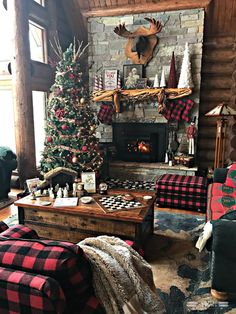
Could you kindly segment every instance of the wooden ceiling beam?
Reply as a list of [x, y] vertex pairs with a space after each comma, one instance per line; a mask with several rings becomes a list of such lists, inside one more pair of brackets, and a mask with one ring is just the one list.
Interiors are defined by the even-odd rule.
[[205, 8], [205, 10], [212, 0], [174, 0], [176, 1], [170, 0], [166, 0], [164, 1], [162, 0], [157, 3], [144, 3], [137, 5], [135, 4], [116, 7], [96, 8], [91, 9], [87, 10], [82, 10], [82, 15], [88, 18], [89, 17], [115, 16], [131, 14], [136, 14], [152, 12], [160, 12], [178, 10], [190, 9], [201, 8]]

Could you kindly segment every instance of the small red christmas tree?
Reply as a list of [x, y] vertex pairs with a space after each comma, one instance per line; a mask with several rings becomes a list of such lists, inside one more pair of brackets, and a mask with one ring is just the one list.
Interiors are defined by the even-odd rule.
[[170, 68], [169, 77], [167, 87], [170, 88], [176, 88], [177, 86], [176, 70], [175, 63], [175, 59], [174, 52], [172, 52], [172, 56]]

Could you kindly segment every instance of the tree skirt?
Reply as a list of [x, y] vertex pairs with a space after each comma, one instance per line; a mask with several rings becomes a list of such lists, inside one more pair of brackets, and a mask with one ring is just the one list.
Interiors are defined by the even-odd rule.
[[153, 270], [155, 284], [158, 292], [166, 306], [167, 313], [172, 314], [192, 313], [196, 314], [201, 313], [236, 313], [236, 304], [230, 303], [218, 302], [210, 296], [210, 273], [209, 264], [210, 254], [206, 251], [200, 253], [195, 247], [195, 243], [202, 230], [205, 220], [204, 216], [195, 215], [177, 214], [163, 211], [155, 212], [154, 229], [154, 235], [148, 243], [146, 252], [148, 261], [151, 265]]
[[2, 209], [6, 207], [7, 207], [12, 204], [16, 201], [16, 197], [10, 197], [7, 199], [1, 200], [0, 203], [0, 209]]

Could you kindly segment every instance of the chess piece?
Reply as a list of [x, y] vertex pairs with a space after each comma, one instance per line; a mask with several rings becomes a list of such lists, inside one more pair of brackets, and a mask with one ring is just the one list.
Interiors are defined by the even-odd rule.
[[68, 191], [66, 186], [63, 190], [63, 197], [66, 198], [68, 197]]
[[49, 197], [54, 199], [55, 197], [53, 190], [53, 188], [51, 188], [47, 191], [49, 191]]
[[75, 198], [77, 195], [77, 184], [75, 181], [72, 186], [73, 188], [72, 194]]
[[61, 187], [60, 186], [57, 192], [57, 198], [62, 198], [63, 196], [63, 192]]

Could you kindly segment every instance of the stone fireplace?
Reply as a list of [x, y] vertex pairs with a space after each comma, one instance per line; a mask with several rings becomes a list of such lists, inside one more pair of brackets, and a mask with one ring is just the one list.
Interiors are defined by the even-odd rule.
[[[88, 23], [89, 55], [88, 60], [90, 65], [89, 76], [90, 91], [93, 91], [94, 79], [95, 75], [103, 75], [105, 69], [116, 69], [120, 71], [122, 83], [123, 83], [123, 65], [132, 63], [125, 56], [124, 51], [126, 40], [113, 32], [114, 28], [119, 24], [124, 23], [129, 31], [134, 31], [138, 26], [142, 25], [148, 28], [148, 22], [145, 21], [144, 17], [152, 17], [161, 21], [163, 27], [162, 31], [158, 34], [159, 41], [154, 51], [153, 58], [144, 69], [144, 77], [147, 78], [149, 85], [153, 82], [155, 75], [161, 76], [162, 68], [165, 72], [166, 82], [168, 78], [172, 53], [174, 50], [176, 62], [177, 77], [179, 77], [185, 44], [188, 41], [191, 55], [191, 69], [194, 86], [192, 95], [188, 96], [196, 103], [190, 113], [190, 117], [196, 117], [196, 127], [198, 123], [199, 96], [200, 92], [202, 51], [204, 22], [204, 9], [192, 9], [188, 10], [145, 13], [132, 15], [109, 17], [92, 17], [88, 19]], [[98, 130], [101, 140], [101, 142], [114, 145], [118, 148], [118, 157], [122, 162], [111, 161], [112, 172], [117, 167], [116, 175], [131, 171], [134, 175], [138, 166], [141, 170], [137, 172], [137, 176], [145, 177], [144, 171], [146, 171], [146, 178], [152, 178], [156, 172], [152, 170], [156, 168], [173, 173], [186, 174], [195, 174], [196, 168], [191, 170], [187, 169], [173, 168], [169, 169], [167, 165], [163, 164], [168, 135], [168, 121], [157, 111], [158, 105], [154, 100], [136, 101], [128, 100], [121, 103], [121, 113], [114, 113], [112, 125], [100, 124]], [[189, 124], [184, 121], [179, 121], [177, 128], [177, 141], [181, 141], [186, 129]], [[147, 130], [145, 134], [139, 134], [141, 123]], [[152, 153], [140, 153], [139, 147], [149, 150], [151, 149]], [[99, 110], [100, 103], [94, 103], [95, 110]], [[153, 125], [155, 126], [155, 131], [148, 132]], [[163, 133], [162, 135], [158, 134], [161, 129]], [[131, 136], [127, 141], [127, 134]], [[133, 162], [133, 167], [129, 166]]]
[[115, 144], [117, 152], [117, 156], [119, 160], [127, 161], [142, 162], [164, 162], [167, 145], [167, 125], [164, 123], [113, 123], [113, 143]]

